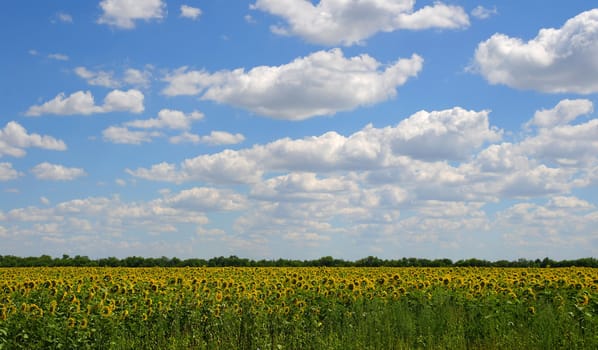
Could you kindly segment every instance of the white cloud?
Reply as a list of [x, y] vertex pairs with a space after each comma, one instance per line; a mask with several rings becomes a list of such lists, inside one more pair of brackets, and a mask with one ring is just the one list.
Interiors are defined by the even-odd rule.
[[35, 105], [30, 107], [25, 114], [28, 116], [39, 116], [44, 114], [67, 115], [73, 115], [77, 114], [84, 115], [88, 115], [98, 113], [106, 113], [118, 111], [127, 111], [133, 113], [139, 113], [143, 112], [144, 108], [143, 104], [144, 96], [139, 90], [131, 89], [126, 91], [114, 90], [107, 94], [104, 100], [104, 104], [100, 106], [96, 105], [93, 97], [90, 91], [78, 91], [72, 94], [67, 97], [64, 93], [59, 93], [55, 98], [40, 105]]
[[536, 112], [533, 118], [526, 126], [533, 125], [544, 128], [567, 124], [580, 116], [589, 114], [593, 112], [593, 104], [590, 100], [584, 99], [578, 99], [574, 100], [566, 99], [559, 102], [554, 108], [546, 110], [541, 110]]
[[150, 85], [151, 78], [152, 74], [149, 70], [141, 70], [129, 68], [125, 72], [123, 79], [124, 82], [130, 85], [146, 88]]
[[41, 198], [40, 196], [40, 203], [44, 205], [48, 205], [50, 204], [50, 200], [46, 197], [42, 196]]
[[555, 196], [550, 199], [547, 204], [547, 207], [557, 208], [576, 209], [582, 210], [595, 208], [595, 206], [588, 202], [579, 198], [571, 196]]
[[17, 178], [21, 175], [18, 171], [13, 168], [11, 163], [5, 162], [0, 162], [0, 181], [6, 181], [13, 180]]
[[195, 143], [201, 141], [199, 136], [191, 134], [185, 130], [190, 130], [192, 122], [205, 118], [202, 112], [194, 111], [187, 114], [177, 110], [163, 109], [158, 112], [157, 118], [134, 120], [123, 124], [123, 126], [110, 126], [102, 132], [104, 140], [115, 143], [126, 144], [139, 144], [147, 142], [151, 142], [154, 138], [164, 136], [163, 132], [159, 131], [150, 131], [146, 129], [157, 129], [184, 130], [182, 134], [168, 138], [171, 143], [191, 142]]
[[162, 135], [161, 133], [142, 130], [131, 130], [125, 127], [119, 126], [111, 126], [101, 132], [104, 140], [114, 143], [121, 144], [135, 144], [137, 145], [143, 143], [151, 142], [154, 137], [158, 137]]
[[[433, 161], [441, 159], [465, 159], [486, 142], [497, 141], [501, 136], [501, 131], [489, 127], [487, 111], [468, 111], [457, 107], [449, 110], [429, 112], [421, 111], [404, 120], [395, 127], [377, 128], [369, 126], [347, 137], [334, 132], [329, 132], [322, 135], [293, 140], [287, 138], [274, 141], [265, 145], [256, 145], [250, 148], [237, 151], [227, 150], [211, 155], [203, 155], [185, 160], [178, 170], [175, 165], [163, 163], [154, 168], [128, 171], [132, 174], [143, 178], [177, 182], [198, 180], [222, 182], [228, 180], [235, 182], [254, 182], [266, 171], [302, 171], [306, 172], [350, 170], [370, 170], [381, 169], [400, 165], [405, 157]], [[168, 168], [168, 177], [164, 173], [164, 168]]]
[[158, 112], [158, 116], [157, 118], [142, 120], [136, 120], [125, 123], [126, 126], [145, 129], [156, 128], [162, 129], [187, 130], [191, 127], [191, 123], [194, 121], [203, 119], [204, 117], [203, 113], [196, 111], [186, 114], [177, 110], [163, 109]]
[[471, 155], [471, 151], [487, 142], [498, 141], [501, 137], [501, 132], [495, 128], [489, 127], [488, 115], [489, 111], [468, 111], [461, 108], [455, 108], [447, 110], [427, 112], [421, 111], [400, 122], [392, 133], [392, 144], [397, 153], [409, 155], [413, 158], [428, 160], [455, 159], [463, 159]]
[[65, 97], [65, 93], [61, 93], [51, 100], [41, 105], [37, 105], [31, 106], [25, 114], [28, 116], [38, 116], [44, 114], [58, 114], [62, 115], [81, 114], [86, 115], [101, 112], [101, 107], [95, 105], [94, 99], [90, 91], [85, 91], [87, 92], [79, 91]]
[[[598, 165], [598, 141], [598, 119], [593, 118], [583, 122], [576, 122], [579, 117], [593, 113], [593, 105], [591, 101], [583, 99], [572, 100], [564, 99], [553, 108], [540, 110], [535, 113], [533, 118], [523, 125], [529, 130], [530, 126], [537, 126], [536, 134], [528, 135], [516, 145], [509, 145], [509, 155], [503, 153], [502, 158], [513, 160], [516, 154], [519, 160], [529, 157], [553, 166], [555, 165], [563, 169], [583, 169], [591, 175], [593, 166]], [[521, 160], [518, 165], [521, 169]]]
[[35, 134], [28, 134], [26, 129], [16, 122], [12, 121], [7, 123], [4, 129], [0, 129], [0, 157], [7, 155], [15, 157], [23, 157], [26, 153], [24, 148], [34, 147], [51, 150], [65, 151], [67, 147], [63, 141], [54, 138], [50, 136]]
[[257, 66], [247, 72], [243, 69], [210, 73], [203, 71], [189, 71], [184, 66], [164, 78], [169, 84], [162, 92], [167, 95], [201, 95], [202, 99], [225, 103], [252, 111], [257, 114], [279, 119], [300, 120], [323, 115], [331, 115], [340, 111], [345, 111], [387, 100], [395, 96], [397, 87], [403, 85], [409, 78], [417, 75], [422, 68], [423, 60], [420, 56], [414, 55], [408, 59], [401, 59], [389, 65], [385, 66], [366, 54], [347, 58], [339, 48], [328, 51], [319, 51], [280, 66]]
[[586, 205], [586, 201], [573, 197], [557, 197], [557, 200], [551, 199], [544, 205], [532, 203], [518, 203], [498, 213], [495, 222], [496, 227], [504, 233], [502, 238], [512, 246], [526, 246], [537, 251], [558, 247], [559, 251], [572, 250], [578, 254], [583, 247], [588, 247], [590, 252], [595, 249], [592, 240], [595, 236], [587, 233], [592, 232], [597, 222], [592, 217], [598, 213], [592, 205]]
[[58, 12], [56, 15], [56, 17], [60, 22], [65, 23], [73, 23], [73, 17], [69, 14], [65, 12]]
[[476, 18], [481, 19], [486, 19], [494, 15], [498, 14], [498, 11], [495, 5], [493, 8], [487, 8], [481, 5], [476, 6], [471, 12], [471, 15]]
[[469, 19], [462, 7], [448, 5], [438, 2], [433, 5], [414, 10], [414, 0], [365, 0], [357, 2], [351, 2], [339, 0], [321, 0], [317, 4], [307, 1], [281, 0], [258, 0], [250, 8], [264, 11], [283, 18], [287, 23], [288, 27], [274, 26], [270, 29], [275, 33], [283, 35], [296, 35], [309, 42], [326, 45], [336, 45], [340, 44], [348, 46], [359, 43], [379, 32], [390, 32], [402, 29], [420, 30], [432, 28], [449, 29], [469, 27]]
[[570, 19], [559, 29], [549, 28], [540, 30], [536, 37], [526, 42], [519, 38], [513, 38], [503, 34], [495, 34], [487, 40], [479, 44], [475, 53], [475, 63], [473, 69], [478, 71], [487, 80], [492, 84], [501, 84], [520, 89], [528, 89], [552, 93], [574, 93], [589, 94], [598, 92], [598, 27], [598, 9], [593, 9], [582, 13]]
[[598, 119], [592, 119], [582, 123], [570, 124], [579, 116], [591, 112], [593, 105], [586, 100], [563, 100], [552, 109], [538, 111], [525, 126], [537, 125], [542, 127], [533, 130], [536, 134], [529, 134], [517, 143], [505, 143], [491, 145], [477, 154], [473, 162], [462, 168], [483, 181], [475, 186], [480, 193], [497, 194], [510, 197], [536, 197], [551, 194], [568, 193], [575, 188], [587, 186], [593, 183], [595, 170], [598, 163]]
[[206, 214], [210, 212], [237, 211], [243, 209], [246, 204], [246, 197], [232, 191], [202, 187], [197, 187], [143, 202], [124, 202], [118, 196], [110, 197], [93, 197], [69, 200], [51, 206], [49, 201], [42, 199], [43, 208], [33, 206], [13, 209], [5, 213], [0, 212], [0, 220], [12, 223], [11, 234], [15, 237], [33, 236], [42, 238], [50, 235], [73, 244], [73, 240], [83, 233], [86, 242], [90, 241], [107, 245], [106, 240], [114, 239], [130, 242], [128, 237], [121, 234], [131, 230], [153, 235], [163, 233], [179, 232], [182, 227], [186, 231], [201, 231], [209, 221]]
[[[346, 136], [335, 132], [297, 139], [285, 138], [236, 150], [225, 150], [188, 159], [176, 164], [160, 163], [150, 167], [126, 171], [135, 178], [178, 183], [193, 182], [194, 187], [176, 191], [162, 190], [159, 199], [126, 203], [117, 198], [86, 198], [52, 205], [16, 209], [4, 214], [8, 235], [44, 235], [45, 239], [61, 239], [69, 246], [80, 247], [73, 232], [102, 232], [104, 239], [123, 242], [131, 249], [145, 249], [148, 245], [134, 241], [140, 232], [156, 235], [169, 233], [191, 234], [196, 243], [189, 243], [190, 250], [224, 247], [254, 254], [257, 248], [279, 252], [310, 246], [312, 254], [324, 254], [334, 247], [359, 246], [368, 251], [373, 247], [384, 247], [381, 254], [402, 251], [420, 255], [441, 249], [448, 254], [475, 251], [491, 256], [495, 250], [521, 246], [552, 247], [549, 255], [562, 254], [560, 247], [572, 252], [592, 252], [594, 227], [598, 222], [598, 212], [590, 196], [584, 199], [575, 197], [595, 181], [598, 167], [598, 119], [578, 120], [592, 107], [583, 100], [563, 100], [554, 106], [530, 116], [532, 127], [515, 136], [503, 133], [489, 124], [489, 111], [472, 111], [457, 107], [438, 111], [420, 111], [391, 126], [381, 127], [368, 126]], [[188, 131], [181, 129], [169, 129], [156, 117], [144, 132], [156, 131], [155, 125], [160, 123], [160, 131]], [[234, 184], [235, 191], [221, 187], [209, 187], [203, 183]], [[490, 239], [496, 246], [483, 246]]]
[[288, 174], [275, 177], [256, 184], [253, 186], [250, 194], [252, 198], [263, 200], [291, 201], [324, 200], [333, 200], [337, 197], [339, 193], [358, 190], [357, 184], [350, 180], [343, 178], [337, 178], [333, 177], [321, 179], [318, 178], [316, 173], [303, 173], [293, 172]]
[[301, 184], [337, 181], [337, 174], [352, 174], [342, 182], [354, 189], [355, 196], [345, 200], [347, 209], [355, 216], [365, 215], [364, 208], [401, 206], [407, 200], [471, 201], [482, 202], [497, 201], [503, 198], [533, 198], [568, 194], [574, 189], [595, 184], [598, 165], [598, 118], [574, 125], [568, 124], [536, 129], [517, 143], [494, 143], [502, 140], [502, 131], [490, 126], [487, 111], [468, 111], [457, 107], [448, 110], [416, 113], [393, 127], [375, 128], [370, 125], [346, 137], [335, 132], [295, 140], [286, 138], [248, 148], [202, 155], [184, 160], [179, 165], [167, 163], [126, 171], [132, 176], [150, 180], [180, 183], [191, 181], [214, 183], [250, 183], [253, 198], [282, 201], [296, 200], [326, 202], [331, 198], [341, 202], [340, 196], [323, 191], [311, 191]]
[[317, 243], [321, 241], [330, 241], [332, 237], [312, 232], [298, 233], [300, 232], [289, 232], [283, 236], [283, 239], [295, 241], [302, 245], [313, 247], [318, 245]]
[[91, 71], [84, 67], [80, 66], [74, 69], [74, 72], [80, 77], [86, 80], [89, 85], [96, 86], [101, 86], [111, 88], [115, 88], [121, 85], [113, 76], [113, 72], [99, 71], [95, 72]]
[[189, 18], [193, 20], [196, 20], [202, 13], [201, 9], [194, 7], [193, 7], [186, 5], [181, 5], [180, 9], [181, 15], [181, 17]]
[[246, 205], [246, 201], [245, 197], [241, 195], [228, 190], [224, 190], [202, 187], [197, 187], [185, 190], [184, 190], [174, 195], [165, 197], [164, 203], [173, 208], [184, 208], [188, 210], [209, 211], [227, 211], [244, 209]]
[[133, 113], [140, 113], [144, 111], [143, 101], [144, 97], [143, 93], [138, 90], [131, 89], [126, 91], [116, 90], [111, 91], [104, 99], [104, 104], [102, 107], [102, 111], [106, 113], [116, 111], [129, 111]]
[[181, 133], [181, 134], [173, 136], [169, 138], [169, 142], [173, 144], [190, 143], [196, 144], [201, 142], [201, 137], [198, 135], [187, 132], [186, 132]]
[[150, 180], [172, 182], [178, 183], [195, 180], [205, 181], [215, 183], [250, 183], [258, 181], [264, 172], [255, 162], [236, 151], [228, 150], [222, 152], [210, 155], [203, 155], [195, 158], [187, 159], [181, 163], [181, 170], [177, 169], [176, 165], [163, 162], [155, 165], [148, 169], [142, 168], [134, 170], [127, 169], [127, 173], [137, 177]]
[[571, 173], [560, 168], [552, 168], [542, 164], [529, 169], [517, 169], [515, 173], [506, 174], [504, 178], [496, 182], [498, 185], [500, 195], [514, 198], [527, 198], [544, 196], [548, 195], [568, 192], [571, 188], [569, 181]]
[[44, 162], [35, 166], [31, 171], [37, 179], [45, 180], [64, 181], [69, 181], [74, 180], [80, 177], [88, 175], [83, 169], [79, 168], [69, 168], [61, 165], [48, 163], [49, 162]]
[[116, 88], [125, 85], [143, 88], [149, 87], [151, 80], [152, 73], [151, 72], [152, 66], [148, 65], [145, 69], [142, 70], [131, 68], [126, 69], [121, 79], [116, 78], [114, 72], [101, 70], [94, 71], [82, 66], [76, 67], [74, 70], [75, 74], [86, 81], [89, 85], [106, 87], [111, 88]]
[[546, 160], [564, 167], [575, 166], [583, 163], [587, 164], [598, 163], [596, 156], [598, 153], [598, 119], [592, 119], [587, 122], [574, 125], [561, 125], [545, 129], [541, 129], [536, 136], [527, 138], [521, 142], [521, 147], [530, 154], [538, 158]]
[[161, 0], [138, 0], [134, 1], [126, 0], [101, 0], [100, 5], [103, 12], [102, 16], [98, 19], [98, 23], [105, 24], [123, 29], [131, 29], [135, 27], [135, 20], [143, 20], [147, 21], [156, 19], [159, 20], [166, 16], [166, 4]]
[[223, 131], [213, 131], [208, 135], [201, 137], [200, 141], [212, 145], [228, 145], [237, 144], [242, 142], [246, 139], [242, 134], [238, 133], [234, 134]]
[[203, 143], [214, 146], [226, 145], [230, 145], [237, 144], [242, 142], [246, 139], [242, 134], [238, 133], [234, 134], [223, 131], [213, 131], [208, 135], [201, 136], [187, 132], [184, 132], [178, 135], [173, 136], [169, 138], [169, 141], [174, 144], [187, 143], [192, 143], [194, 144]]
[[54, 54], [48, 54], [48, 56], [47, 57], [51, 59], [63, 61], [68, 61], [70, 57], [64, 54], [56, 53], [52, 53]]

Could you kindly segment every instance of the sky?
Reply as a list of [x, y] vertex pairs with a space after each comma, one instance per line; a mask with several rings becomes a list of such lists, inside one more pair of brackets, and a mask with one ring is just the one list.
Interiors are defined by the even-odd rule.
[[369, 256], [391, 259], [406, 257], [465, 259], [572, 259], [598, 256], [598, 10], [594, 1], [545, 1], [285, 0], [254, 0], [248, 1], [180, 0], [7, 0], [0, 15], [0, 255], [37, 256], [85, 255], [93, 258], [126, 256], [197, 258], [234, 255], [254, 259], [314, 259], [324, 256], [353, 260]]

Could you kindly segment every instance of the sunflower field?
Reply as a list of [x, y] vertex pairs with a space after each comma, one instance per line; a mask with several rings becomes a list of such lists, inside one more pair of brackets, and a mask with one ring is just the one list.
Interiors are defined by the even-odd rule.
[[232, 268], [111, 268], [37, 267], [35, 268], [0, 268], [0, 349], [562, 349], [598, 349], [598, 269], [588, 268]]

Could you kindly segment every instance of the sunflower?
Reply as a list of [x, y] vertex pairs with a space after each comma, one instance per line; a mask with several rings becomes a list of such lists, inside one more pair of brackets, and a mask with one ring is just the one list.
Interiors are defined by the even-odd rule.
[[57, 302], [56, 300], [52, 300], [50, 303], [49, 311], [53, 316], [56, 311], [57, 307]]
[[589, 296], [587, 294], [583, 294], [581, 304], [582, 305], [584, 306], [589, 304]]
[[110, 317], [112, 315], [113, 309], [109, 306], [104, 306], [101, 311], [101, 316], [104, 317]]
[[0, 319], [4, 321], [8, 318], [8, 311], [5, 305], [2, 305], [2, 308], [0, 308]]
[[27, 313], [29, 310], [29, 305], [26, 303], [22, 303], [21, 306], [21, 310], [23, 313]]
[[38, 305], [34, 304], [30, 304], [29, 307], [29, 313], [34, 317], [43, 317], [44, 312], [43, 311]]
[[88, 325], [88, 321], [87, 318], [84, 318], [84, 319], [80, 321], [79, 327], [82, 329], [86, 329]]

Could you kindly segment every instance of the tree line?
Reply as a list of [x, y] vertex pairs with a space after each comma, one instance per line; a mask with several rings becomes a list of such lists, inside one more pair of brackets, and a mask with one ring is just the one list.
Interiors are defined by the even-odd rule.
[[527, 259], [519, 259], [514, 261], [504, 260], [491, 261], [474, 258], [454, 261], [447, 259], [404, 258], [398, 259], [382, 259], [372, 256], [353, 261], [338, 259], [328, 256], [313, 260], [303, 260], [283, 259], [269, 260], [265, 259], [259, 260], [240, 258], [234, 255], [227, 257], [220, 256], [207, 259], [195, 258], [185, 259], [162, 257], [158, 258], [133, 256], [124, 258], [113, 257], [93, 259], [86, 256], [77, 255], [73, 257], [63, 253], [62, 257], [52, 257], [48, 255], [42, 255], [38, 257], [21, 257], [10, 255], [0, 255], [0, 267], [102, 267], [254, 267], [538, 267], [542, 268], [549, 267], [598, 267], [598, 259], [591, 257], [572, 260], [564, 260], [556, 261], [549, 258], [531, 260]]

